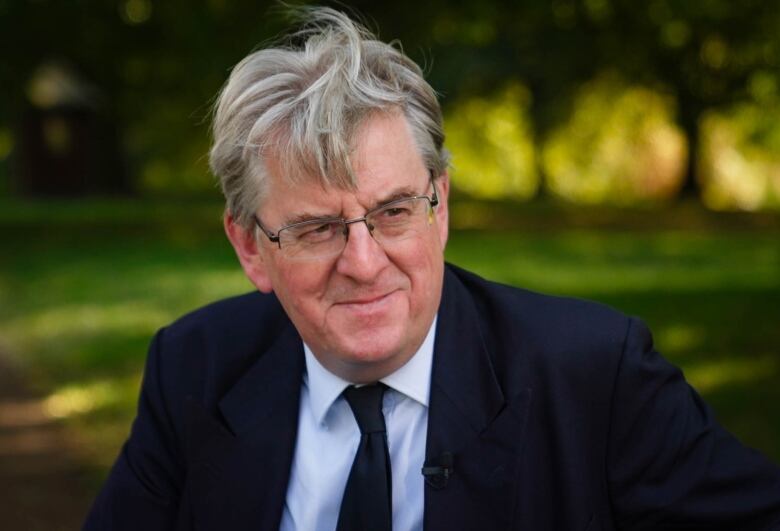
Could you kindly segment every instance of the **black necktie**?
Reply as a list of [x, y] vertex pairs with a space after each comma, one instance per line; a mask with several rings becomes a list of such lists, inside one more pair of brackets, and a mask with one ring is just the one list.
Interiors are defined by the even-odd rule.
[[392, 501], [391, 476], [385, 423], [382, 411], [382, 399], [386, 388], [382, 383], [360, 387], [349, 387], [343, 393], [352, 410], [361, 432], [361, 438], [345, 489], [339, 515], [337, 531], [391, 531]]

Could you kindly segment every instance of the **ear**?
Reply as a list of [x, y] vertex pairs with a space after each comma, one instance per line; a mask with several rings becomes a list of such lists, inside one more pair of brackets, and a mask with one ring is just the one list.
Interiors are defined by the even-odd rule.
[[445, 249], [448, 238], [448, 224], [449, 218], [448, 205], [448, 201], [450, 186], [449, 172], [445, 170], [445, 172], [435, 180], [435, 184], [439, 203], [436, 209], [436, 213], [437, 225], [442, 249]]
[[223, 219], [225, 232], [236, 253], [242, 267], [246, 275], [259, 291], [266, 293], [272, 292], [272, 285], [268, 271], [266, 260], [268, 260], [256, 238], [254, 230], [246, 228], [237, 223], [230, 212], [226, 212]]

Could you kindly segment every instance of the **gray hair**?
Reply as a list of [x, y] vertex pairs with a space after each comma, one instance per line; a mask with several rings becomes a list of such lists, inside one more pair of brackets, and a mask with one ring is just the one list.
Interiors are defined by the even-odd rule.
[[227, 209], [238, 223], [249, 228], [264, 193], [268, 170], [266, 162], [271, 156], [278, 163], [284, 178], [291, 183], [314, 179], [322, 185], [354, 190], [358, 185], [349, 159], [355, 134], [367, 117], [376, 112], [403, 112], [425, 165], [438, 177], [447, 169], [449, 156], [444, 146], [441, 110], [435, 92], [424, 79], [421, 68], [393, 44], [381, 43], [366, 29], [342, 13], [329, 8], [301, 8], [300, 16], [306, 24], [291, 36], [288, 44], [256, 51], [245, 58], [233, 69], [215, 104], [210, 168], [220, 181]]

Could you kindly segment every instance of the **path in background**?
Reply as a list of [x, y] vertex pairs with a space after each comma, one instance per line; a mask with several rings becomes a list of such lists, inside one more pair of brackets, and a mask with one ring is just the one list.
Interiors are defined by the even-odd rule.
[[76, 438], [65, 426], [46, 415], [43, 398], [38, 396], [25, 385], [19, 372], [0, 350], [0, 528], [9, 531], [59, 531], [80, 529], [92, 495], [85, 487], [86, 468], [79, 454]]

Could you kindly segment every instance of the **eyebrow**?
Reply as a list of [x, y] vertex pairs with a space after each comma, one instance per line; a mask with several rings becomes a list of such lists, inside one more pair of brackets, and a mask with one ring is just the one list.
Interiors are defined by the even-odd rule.
[[368, 210], [372, 210], [383, 205], [396, 200], [420, 195], [420, 192], [409, 186], [403, 186], [392, 191], [373, 202], [371, 206]]
[[[387, 194], [372, 202], [367, 212], [382, 206], [393, 201], [410, 197], [418, 196], [422, 193], [409, 186], [403, 186], [391, 191]], [[314, 221], [329, 219], [346, 219], [341, 215], [316, 213], [305, 211], [293, 215], [286, 219], [283, 226], [287, 226], [303, 222]]]
[[310, 212], [304, 211], [291, 216], [284, 221], [284, 226], [287, 226], [299, 223], [310, 221], [322, 220], [327, 219], [340, 219], [340, 216], [331, 214], [317, 214]]

